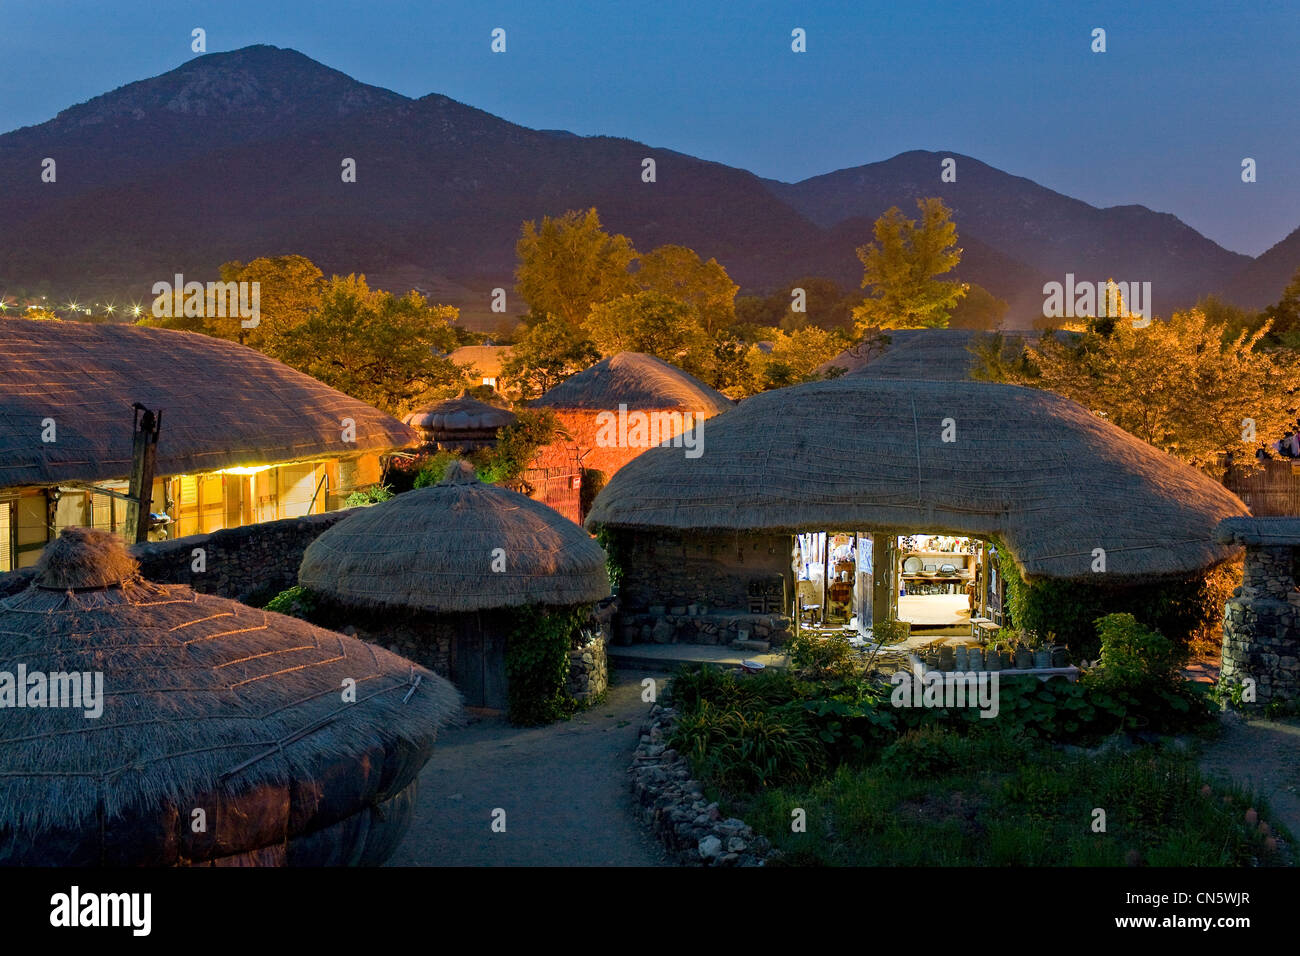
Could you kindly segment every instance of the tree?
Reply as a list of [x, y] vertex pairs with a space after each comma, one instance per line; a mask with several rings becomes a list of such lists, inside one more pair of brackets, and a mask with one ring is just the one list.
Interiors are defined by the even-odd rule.
[[603, 356], [608, 356], [624, 351], [640, 352], [656, 356], [694, 374], [707, 374], [709, 339], [700, 324], [694, 308], [658, 292], [639, 292], [593, 306], [584, 327]]
[[[805, 276], [794, 281], [772, 296], [782, 313], [778, 324], [784, 330], [793, 331], [812, 326], [828, 331], [839, 331], [851, 332], [854, 328], [853, 308], [861, 301], [861, 297], [846, 295], [843, 289], [832, 279], [814, 276]], [[804, 312], [793, 312], [794, 298], [792, 292], [797, 289], [803, 290]]]
[[1297, 270], [1285, 289], [1279, 301], [1264, 310], [1263, 317], [1272, 324], [1268, 337], [1270, 343], [1281, 345], [1294, 349], [1300, 349], [1300, 270]]
[[847, 343], [843, 337], [814, 326], [809, 326], [791, 333], [778, 330], [771, 342], [752, 345], [745, 356], [750, 372], [752, 390], [761, 391], [817, 380], [823, 376], [815, 370], [842, 351]]
[[584, 212], [570, 211], [558, 218], [544, 217], [539, 228], [533, 221], [524, 222], [517, 248], [516, 288], [535, 315], [555, 314], [576, 327], [583, 322], [594, 305], [636, 290], [636, 281], [627, 269], [638, 257], [629, 240], [623, 235], [610, 235], [603, 230], [596, 209], [592, 208]]
[[986, 289], [976, 284], [969, 284], [966, 295], [957, 303], [951, 314], [948, 325], [952, 328], [969, 329], [981, 331], [988, 331], [998, 328], [1004, 319], [1009, 307], [1007, 302], [995, 296]]
[[947, 327], [950, 311], [967, 291], [964, 283], [936, 278], [949, 272], [961, 261], [961, 250], [955, 247], [958, 232], [942, 199], [931, 197], [917, 200], [922, 222], [905, 218], [897, 207], [892, 207], [876, 220], [874, 227], [875, 241], [856, 250], [864, 268], [863, 288], [873, 291], [853, 313], [859, 329], [874, 327], [886, 328]]
[[398, 298], [387, 292], [370, 290], [363, 276], [334, 277], [325, 285], [319, 308], [276, 341], [277, 358], [327, 385], [399, 417], [421, 402], [455, 394], [467, 384], [463, 374], [444, 354], [455, 347], [455, 335], [449, 324], [459, 315], [454, 306], [431, 306], [416, 292]]
[[1106, 416], [1115, 425], [1201, 469], [1222, 474], [1222, 463], [1230, 456], [1237, 461], [1253, 460], [1255, 450], [1282, 433], [1293, 415], [1295, 376], [1278, 356], [1256, 349], [1269, 327], [1225, 339], [1225, 322], [1211, 322], [1202, 311], [1191, 309], [1140, 329], [1125, 320], [1094, 319], [1083, 333], [1045, 333], [1036, 345], [1025, 348], [1025, 362], [1004, 364], [1002, 371], [1009, 380], [1055, 391]]
[[691, 249], [678, 245], [663, 245], [642, 256], [636, 279], [643, 290], [661, 293], [694, 308], [701, 325], [708, 335], [713, 336], [736, 321], [735, 298], [740, 287], [731, 280], [725, 269], [713, 258], [705, 262]]
[[297, 255], [261, 257], [246, 264], [236, 260], [220, 266], [220, 281], [224, 283], [257, 283], [258, 299], [257, 325], [245, 329], [237, 308], [228, 308], [225, 317], [211, 315], [193, 316], [177, 315], [159, 318], [148, 316], [137, 321], [139, 325], [197, 332], [245, 344], [278, 359], [279, 342], [319, 308], [325, 283], [321, 270], [307, 258]]
[[583, 330], [554, 315], [547, 315], [530, 325], [525, 324], [515, 333], [512, 355], [502, 366], [502, 377], [520, 391], [521, 397], [527, 399], [538, 397], [570, 376], [595, 364], [600, 358], [599, 352]]

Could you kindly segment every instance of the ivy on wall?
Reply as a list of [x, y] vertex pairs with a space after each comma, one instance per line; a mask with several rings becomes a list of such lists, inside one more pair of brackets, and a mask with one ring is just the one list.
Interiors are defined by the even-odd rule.
[[1001, 541], [995, 541], [1006, 588], [1006, 602], [1014, 628], [1043, 635], [1053, 631], [1077, 658], [1095, 659], [1100, 649], [1095, 622], [1108, 614], [1129, 613], [1140, 623], [1161, 633], [1183, 649], [1195, 638], [1212, 634], [1222, 618], [1224, 605], [1234, 586], [1240, 582], [1239, 566], [1228, 565], [1187, 576], [1121, 584], [1074, 580], [1044, 580], [1027, 583], [1021, 576], [1009, 548]]
[[571, 717], [581, 706], [567, 691], [570, 652], [575, 638], [589, 618], [590, 608], [586, 606], [558, 609], [528, 605], [515, 612], [515, 624], [507, 639], [505, 660], [508, 689], [508, 715], [511, 722], [523, 726], [535, 726]]

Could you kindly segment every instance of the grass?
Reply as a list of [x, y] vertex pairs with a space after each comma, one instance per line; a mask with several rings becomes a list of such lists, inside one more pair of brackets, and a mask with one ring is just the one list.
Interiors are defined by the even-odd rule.
[[[1152, 747], [1104, 754], [1070, 752], [993, 733], [963, 738], [945, 730], [908, 735], [868, 767], [842, 766], [813, 784], [752, 791], [727, 798], [729, 812], [740, 815], [784, 852], [786, 865], [839, 866], [1228, 866], [1288, 864], [1286, 844], [1271, 850], [1257, 823], [1248, 823], [1246, 811], [1253, 808], [1261, 820], [1267, 818], [1267, 806], [1240, 787], [1210, 785], [1202, 778], [1190, 753]], [[806, 832], [792, 832], [792, 810], [805, 810]], [[916, 754], [946, 750], [949, 759], [916, 759]]]

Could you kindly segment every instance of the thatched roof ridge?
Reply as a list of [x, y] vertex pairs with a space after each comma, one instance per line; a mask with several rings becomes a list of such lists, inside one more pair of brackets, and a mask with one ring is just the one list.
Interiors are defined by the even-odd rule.
[[846, 369], [847, 374], [923, 380], [958, 381], [969, 379], [974, 360], [969, 348], [978, 333], [972, 330], [960, 329], [904, 329], [886, 331], [890, 341], [882, 353], [868, 361], [861, 342], [821, 365], [822, 371], [834, 366]]
[[[175, 585], [144, 582], [119, 541], [105, 532], [71, 528], [45, 549], [36, 580], [27, 589], [0, 602], [0, 672], [102, 672], [102, 715], [89, 718], [81, 707], [6, 707], [0, 720], [0, 848], [0, 860], [15, 852], [13, 834], [29, 845], [42, 831], [60, 831], [59, 850], [94, 853], [113, 837], [115, 820], [160, 844], [176, 844], [160, 827], [174, 807], [188, 820], [190, 806], [208, 806], [210, 826], [223, 801], [239, 799], [260, 788], [289, 788], [305, 802], [319, 781], [344, 779], [352, 760], [362, 765], [353, 797], [326, 788], [340, 813], [350, 812], [356, 800], [380, 799], [405, 789], [427, 759], [438, 730], [460, 714], [460, 697], [448, 681], [381, 648], [286, 617]], [[342, 701], [343, 680], [355, 680], [355, 702]], [[290, 815], [306, 826], [311, 809], [303, 803]], [[225, 853], [255, 848], [234, 846]]]
[[534, 402], [534, 406], [561, 409], [617, 410], [620, 404], [626, 404], [629, 410], [675, 410], [699, 412], [711, 415], [734, 408], [734, 402], [688, 373], [654, 356], [633, 352], [621, 352], [575, 374], [550, 390]]
[[[1105, 549], [1108, 577], [1188, 573], [1225, 560], [1232, 550], [1214, 541], [1214, 530], [1220, 519], [1248, 513], [1241, 501], [1216, 482], [1068, 400], [1047, 391], [977, 382], [906, 381], [866, 376], [849, 376], [758, 394], [728, 414], [709, 420], [703, 430], [703, 455], [693, 460], [671, 447], [652, 448], [622, 468], [596, 498], [587, 526], [788, 532], [828, 527], [856, 530], [926, 531], [1001, 537], [1013, 551], [1027, 577], [1093, 578], [1094, 548]], [[944, 442], [944, 419], [953, 419], [956, 441]]]
[[[0, 318], [0, 488], [127, 478], [131, 467], [133, 402], [164, 412], [155, 473], [161, 476], [374, 452], [382, 453], [416, 444], [419, 436], [395, 419], [245, 346], [200, 334], [132, 326]], [[56, 423], [55, 442], [41, 441], [46, 418]], [[344, 442], [344, 418], [355, 422], [355, 442]]]
[[1300, 517], [1240, 517], [1225, 519], [1217, 528], [1217, 540], [1226, 544], [1300, 547]]
[[611, 594], [604, 550], [580, 528], [544, 504], [500, 486], [480, 484], [467, 462], [452, 462], [443, 481], [357, 511], [318, 537], [305, 551], [299, 574], [300, 584], [344, 606], [380, 609], [409, 609], [449, 613], [536, 604], [560, 606], [593, 603]]

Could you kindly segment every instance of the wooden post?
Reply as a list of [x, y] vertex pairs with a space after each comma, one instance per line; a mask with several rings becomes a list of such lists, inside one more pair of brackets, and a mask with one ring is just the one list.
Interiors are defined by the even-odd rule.
[[824, 566], [823, 589], [823, 605], [821, 617], [822, 626], [826, 627], [828, 623], [830, 584], [829, 574], [831, 541], [831, 535], [829, 531], [824, 531]]
[[130, 499], [128, 506], [127, 526], [128, 534], [133, 534], [135, 543], [146, 542], [151, 520], [152, 489], [154, 478], [156, 448], [161, 422], [161, 412], [154, 413], [138, 403], [134, 403], [132, 470], [128, 494]]

